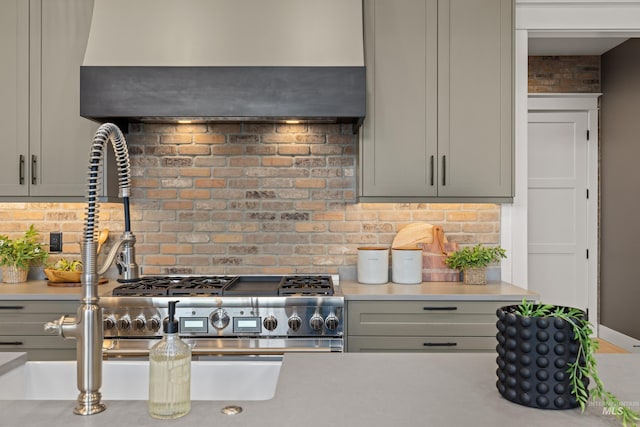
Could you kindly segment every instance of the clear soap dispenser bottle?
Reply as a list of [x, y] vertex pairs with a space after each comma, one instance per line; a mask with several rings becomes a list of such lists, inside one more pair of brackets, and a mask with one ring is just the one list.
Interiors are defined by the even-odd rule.
[[178, 337], [178, 323], [175, 318], [175, 308], [177, 301], [169, 301], [169, 316], [163, 323], [164, 337], [151, 348], [149, 355], [150, 366], [149, 377], [149, 413], [153, 418], [168, 419], [177, 418], [186, 415], [190, 410], [191, 354], [191, 348]]

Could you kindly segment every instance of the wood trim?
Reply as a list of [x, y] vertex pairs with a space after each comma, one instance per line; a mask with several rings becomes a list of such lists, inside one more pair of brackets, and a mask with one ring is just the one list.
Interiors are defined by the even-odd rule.
[[336, 122], [354, 122], [360, 125], [365, 115], [365, 67], [132, 67], [82, 66], [80, 78], [81, 91], [80, 108], [81, 116], [99, 121], [139, 121], [182, 117], [199, 118], [218, 118], [228, 121], [249, 121], [253, 119], [329, 119]]

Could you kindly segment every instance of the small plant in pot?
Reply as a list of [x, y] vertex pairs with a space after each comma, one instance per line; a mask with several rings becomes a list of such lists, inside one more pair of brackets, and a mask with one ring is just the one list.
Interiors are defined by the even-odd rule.
[[497, 310], [498, 319], [497, 324], [497, 387], [500, 394], [507, 400], [526, 406], [544, 409], [568, 409], [580, 407], [584, 411], [590, 399], [597, 400], [621, 421], [624, 426], [633, 426], [640, 419], [640, 415], [622, 404], [613, 394], [606, 390], [598, 374], [594, 355], [599, 343], [591, 338], [593, 331], [584, 311], [575, 308], [551, 305], [537, 304], [523, 300], [521, 304], [502, 307]]
[[46, 260], [49, 254], [44, 250], [43, 246], [38, 240], [39, 233], [32, 224], [22, 237], [13, 240], [5, 235], [0, 235], [0, 265], [2, 268], [2, 280], [6, 283], [18, 283], [26, 281], [28, 270], [30, 266], [40, 264]]
[[486, 269], [488, 265], [497, 262], [506, 257], [506, 251], [500, 247], [486, 247], [481, 244], [471, 247], [465, 247], [448, 255], [445, 262], [449, 268], [462, 270], [463, 274], [463, 282], [466, 284], [487, 284], [486, 273]]

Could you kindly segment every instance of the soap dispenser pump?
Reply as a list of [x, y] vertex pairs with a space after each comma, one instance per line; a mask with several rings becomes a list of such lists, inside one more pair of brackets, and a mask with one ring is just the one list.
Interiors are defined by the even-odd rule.
[[178, 337], [178, 322], [175, 318], [175, 308], [178, 301], [168, 301], [169, 313], [163, 324], [164, 337], [152, 347], [149, 354], [150, 367], [149, 374], [149, 413], [153, 418], [168, 419], [177, 418], [186, 415], [190, 410], [191, 348]]

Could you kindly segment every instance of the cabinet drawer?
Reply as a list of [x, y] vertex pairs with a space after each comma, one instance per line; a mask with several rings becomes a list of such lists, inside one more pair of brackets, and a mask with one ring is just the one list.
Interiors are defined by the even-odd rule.
[[497, 308], [507, 304], [502, 302], [419, 301], [373, 301], [359, 302], [349, 302], [348, 309], [348, 333], [352, 335], [409, 336], [495, 336], [496, 330], [495, 324], [497, 319], [495, 313]]
[[66, 314], [75, 314], [80, 306], [80, 301], [19, 301], [21, 300], [11, 301], [5, 300], [0, 302], [0, 316], [5, 314], [42, 313], [51, 313], [59, 315], [63, 313]]
[[44, 331], [44, 325], [47, 323], [58, 319], [61, 315], [52, 313], [42, 314], [4, 315], [0, 312], [0, 335], [10, 335], [14, 336], [33, 335], [52, 335]]
[[361, 336], [349, 336], [347, 342], [347, 351], [352, 352], [450, 352], [455, 351], [476, 352], [474, 351], [482, 352], [495, 351], [496, 343], [495, 337], [435, 337], [431, 336], [417, 337]]
[[26, 351], [30, 349], [75, 349], [76, 345], [76, 339], [67, 340], [57, 335], [47, 336], [10, 336], [2, 335], [0, 338], [0, 350], [7, 351]]
[[26, 352], [28, 360], [35, 361], [45, 361], [68, 360], [76, 360], [76, 353], [75, 349], [14, 349], [12, 350], [0, 348], [0, 352], [4, 352], [9, 351], [13, 352], [18, 351]]

